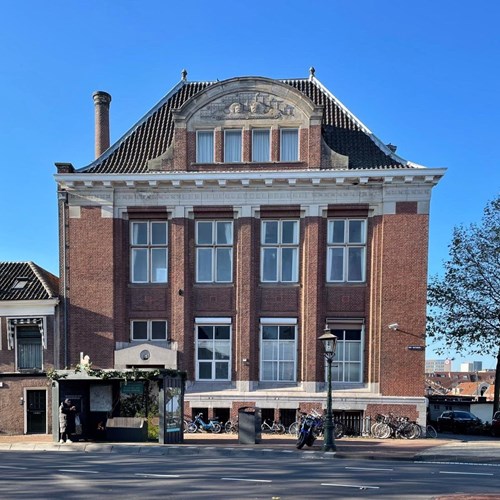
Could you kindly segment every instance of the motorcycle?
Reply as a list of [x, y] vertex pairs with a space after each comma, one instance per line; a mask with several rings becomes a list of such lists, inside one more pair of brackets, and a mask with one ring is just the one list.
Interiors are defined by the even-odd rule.
[[187, 428], [187, 432], [192, 433], [199, 431], [210, 431], [213, 433], [220, 433], [222, 428], [221, 424], [219, 423], [217, 418], [213, 419], [209, 419], [209, 421], [207, 424], [203, 419], [203, 413], [199, 413], [195, 418], [193, 422], [189, 423]]
[[320, 418], [310, 413], [308, 414], [304, 414], [302, 417], [298, 434], [298, 439], [296, 444], [296, 448], [301, 449], [305, 445], [312, 446], [314, 442], [318, 436], [320, 431], [322, 422]]

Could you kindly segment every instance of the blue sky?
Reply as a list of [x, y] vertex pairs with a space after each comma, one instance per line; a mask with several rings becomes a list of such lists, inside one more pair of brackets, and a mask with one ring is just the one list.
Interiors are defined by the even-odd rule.
[[[430, 234], [429, 273], [440, 273], [454, 225], [479, 221], [485, 204], [499, 193], [500, 180], [498, 155], [500, 103], [498, 81], [500, 70], [499, 1], [487, 0], [474, 4], [463, 0], [421, 0], [412, 3], [393, 0], [228, 1], [224, 0], [179, 2], [136, 0], [52, 0], [48, 2], [25, 0], [21, 2], [3, 2], [0, 24], [0, 148], [0, 261], [33, 261], [58, 275], [58, 252], [55, 171], [54, 162], [71, 162], [78, 168], [93, 161], [93, 90], [105, 90], [111, 94], [111, 142], [115, 142], [179, 81], [182, 68], [187, 68], [189, 81], [220, 80], [236, 76], [255, 75], [276, 78], [307, 78], [310, 65], [316, 67], [316, 77], [384, 142], [397, 145], [400, 156], [428, 167], [447, 167], [447, 174], [433, 192]], [[448, 353], [455, 361], [455, 368], [462, 359], [480, 359]], [[493, 357], [483, 358], [485, 367], [494, 367]], [[430, 347], [427, 353], [428, 358], [436, 357]]]

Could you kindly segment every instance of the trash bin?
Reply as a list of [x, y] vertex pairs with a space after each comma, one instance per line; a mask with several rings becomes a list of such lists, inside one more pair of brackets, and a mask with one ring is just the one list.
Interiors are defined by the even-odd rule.
[[238, 410], [238, 439], [240, 444], [256, 444], [261, 442], [261, 409], [256, 407], [243, 407]]

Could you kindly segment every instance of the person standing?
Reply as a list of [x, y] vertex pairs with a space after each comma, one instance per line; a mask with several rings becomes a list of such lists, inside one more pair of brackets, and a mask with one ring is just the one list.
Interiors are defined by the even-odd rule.
[[61, 404], [59, 408], [59, 419], [60, 443], [70, 443], [72, 442], [69, 436], [75, 432], [75, 425], [76, 407], [72, 403], [71, 399], [65, 399]]

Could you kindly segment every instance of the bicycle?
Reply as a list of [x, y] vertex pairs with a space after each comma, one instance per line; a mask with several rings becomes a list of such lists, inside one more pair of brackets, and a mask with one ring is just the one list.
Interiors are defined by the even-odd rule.
[[272, 425], [269, 425], [268, 420], [264, 420], [264, 421], [261, 426], [262, 433], [263, 432], [270, 433], [283, 434], [286, 432], [285, 428], [281, 423], [274, 421], [273, 421]]
[[230, 420], [224, 424], [224, 431], [227, 433], [231, 433], [233, 434], [238, 433], [239, 427], [237, 422], [234, 422]]
[[[436, 430], [432, 425], [428, 424], [425, 427], [425, 437], [428, 438], [433, 438], [433, 439], [437, 438], [437, 434], [438, 434]], [[423, 432], [423, 425], [421, 428]]]
[[385, 415], [378, 414], [375, 419], [376, 421], [371, 428], [371, 434], [376, 438], [385, 439], [390, 437], [408, 439], [415, 439], [421, 436], [421, 427], [414, 422], [409, 421], [409, 417], [395, 417], [393, 414]]

